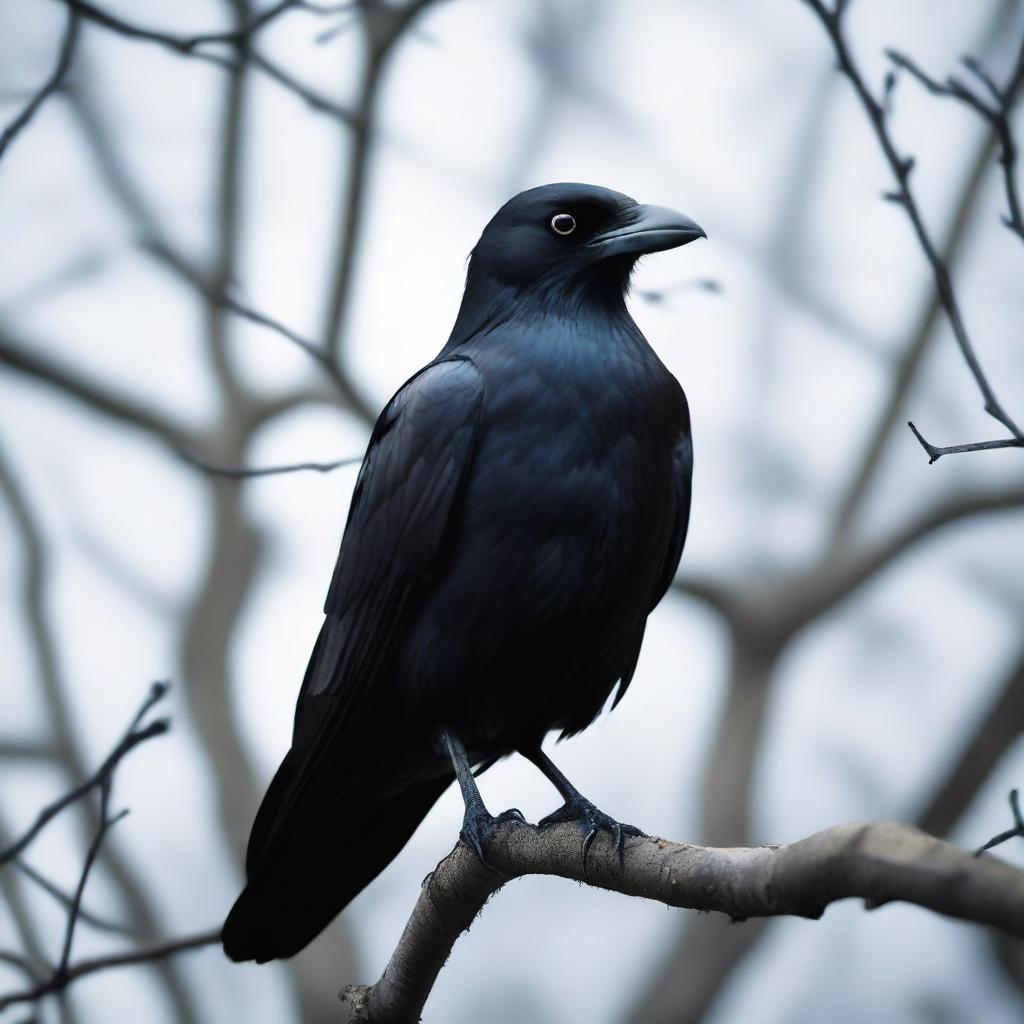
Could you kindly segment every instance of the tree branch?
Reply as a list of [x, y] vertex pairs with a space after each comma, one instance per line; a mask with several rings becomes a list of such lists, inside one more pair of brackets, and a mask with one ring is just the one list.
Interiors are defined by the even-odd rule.
[[952, 831], [1000, 760], [1021, 735], [1021, 724], [1024, 720], [1024, 648], [1012, 663], [996, 691], [993, 701], [980, 721], [971, 730], [968, 739], [951, 760], [927, 804], [915, 818], [920, 828], [933, 834], [945, 836]]
[[1012, 789], [1009, 796], [1009, 802], [1014, 823], [1013, 827], [998, 834], [991, 838], [975, 852], [975, 856], [980, 856], [989, 850], [998, 846], [1012, 838], [1024, 838], [1024, 814], [1021, 809], [1019, 789]]
[[964, 66], [978, 78], [989, 95], [989, 100], [984, 99], [972, 88], [960, 79], [950, 75], [943, 84], [932, 78], [907, 56], [895, 50], [886, 50], [887, 55], [896, 66], [906, 71], [933, 95], [956, 99], [973, 110], [992, 126], [1000, 143], [1000, 160], [1009, 215], [1002, 218], [1004, 225], [1024, 243], [1024, 217], [1015, 172], [1018, 150], [1010, 119], [1017, 95], [1024, 81], [1024, 39], [1022, 39], [1014, 67], [1004, 88], [999, 88], [980, 62], [971, 57], [963, 58]]
[[34, 94], [19, 114], [0, 134], [0, 159], [19, 133], [26, 127], [46, 100], [59, 89], [64, 78], [70, 67], [79, 32], [79, 19], [75, 12], [70, 10], [56, 65], [50, 76]]
[[190, 428], [130, 397], [115, 392], [81, 374], [70, 369], [56, 359], [15, 343], [0, 328], [0, 363], [61, 391], [105, 416], [127, 423], [151, 435], [175, 452], [196, 447], [197, 439]]
[[[334, 9], [296, 0], [283, 0], [235, 29], [225, 32], [210, 32], [182, 35], [141, 26], [114, 15], [86, 0], [62, 0], [71, 11], [89, 21], [125, 38], [155, 44], [181, 56], [198, 59], [235, 74], [239, 73], [250, 61], [277, 83], [320, 112], [329, 114], [348, 124], [356, 123], [353, 115], [333, 101], [317, 96], [269, 60], [252, 51], [252, 40], [257, 32], [288, 11], [301, 10], [318, 15], [334, 14]], [[234, 57], [226, 57], [203, 48], [210, 46], [223, 46], [234, 50]]]
[[[66, 892], [44, 875], [19, 858], [13, 865], [20, 873], [33, 882], [67, 910], [74, 908], [74, 896]], [[110, 920], [83, 907], [79, 903], [76, 912], [79, 919], [97, 930], [127, 936], [131, 936], [131, 929], [119, 922]]]
[[584, 873], [577, 828], [569, 823], [541, 831], [523, 822], [505, 822], [488, 854], [493, 870], [487, 870], [461, 841], [428, 878], [398, 944], [380, 979], [372, 986], [351, 986], [342, 993], [348, 1004], [349, 1021], [407, 1024], [419, 1021], [424, 1004], [458, 936], [470, 926], [489, 898], [509, 880], [531, 874], [553, 875], [681, 908], [721, 912], [738, 922], [753, 917], [792, 915], [815, 919], [835, 900], [861, 897], [869, 910], [897, 900], [912, 903], [940, 913], [1024, 936], [1024, 872], [996, 859], [981, 859], [907, 825], [885, 822], [837, 826], [785, 846], [750, 848], [707, 848], [674, 843], [653, 837], [628, 838], [620, 861], [612, 841], [604, 834], [592, 845]]
[[795, 580], [785, 599], [775, 595], [773, 606], [779, 609], [787, 625], [782, 628], [788, 632], [803, 628], [829, 610], [908, 550], [948, 525], [980, 515], [1024, 508], [1024, 486], [996, 488], [953, 497], [921, 513], [883, 539], [855, 555], [839, 556], [833, 561], [822, 562], [819, 569]]
[[803, 0], [819, 18], [831, 41], [837, 58], [839, 70], [846, 75], [863, 107], [898, 186], [884, 197], [903, 208], [911, 222], [921, 248], [932, 270], [935, 284], [958, 345], [983, 397], [985, 410], [1006, 427], [1015, 438], [1024, 441], [1024, 433], [1000, 403], [976, 355], [962, 316], [950, 274], [938, 253], [925, 224], [910, 186], [914, 160], [899, 154], [889, 132], [886, 107], [875, 99], [869, 90], [850, 52], [843, 29], [843, 16], [848, 6], [847, 0], [836, 0], [834, 7], [828, 8], [823, 0]]
[[162, 682], [152, 684], [149, 693], [131, 722], [123, 737], [94, 773], [63, 796], [40, 811], [33, 825], [17, 840], [0, 851], [0, 867], [18, 857], [33, 841], [47, 824], [63, 810], [94, 789], [107, 785], [121, 760], [140, 743], [167, 732], [169, 725], [167, 719], [156, 719], [143, 726], [142, 721], [151, 708], [165, 696], [169, 684]]
[[1024, 441], [1014, 438], [962, 444], [942, 447], [933, 445], [927, 441], [912, 421], [908, 421], [908, 426], [911, 430], [929, 457], [929, 465], [933, 464], [944, 455], [949, 454], [1013, 447], [1024, 447]]

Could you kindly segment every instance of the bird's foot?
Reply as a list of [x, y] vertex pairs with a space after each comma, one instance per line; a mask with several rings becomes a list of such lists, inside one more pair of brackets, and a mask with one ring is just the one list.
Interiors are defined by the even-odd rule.
[[582, 832], [582, 852], [584, 873], [586, 877], [587, 857], [592, 842], [601, 831], [608, 832], [612, 837], [621, 866], [625, 837], [645, 835], [640, 829], [632, 825], [618, 822], [603, 812], [583, 796], [579, 796], [569, 800], [560, 808], [540, 821], [537, 826], [541, 829], [562, 823], [576, 823]]
[[461, 840], [474, 851], [482, 864], [492, 871], [496, 871], [489, 862], [487, 853], [493, 841], [503, 825], [511, 821], [524, 824], [525, 818], [519, 809], [512, 808], [493, 817], [482, 804], [474, 809], [467, 808], [460, 836]]

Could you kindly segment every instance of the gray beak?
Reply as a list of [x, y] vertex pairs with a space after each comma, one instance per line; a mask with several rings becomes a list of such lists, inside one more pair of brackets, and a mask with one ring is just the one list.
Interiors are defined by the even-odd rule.
[[698, 238], [707, 237], [703, 229], [693, 220], [670, 208], [648, 205], [639, 205], [630, 211], [630, 223], [595, 236], [587, 245], [600, 247], [603, 255], [638, 255], [657, 252], [681, 246]]

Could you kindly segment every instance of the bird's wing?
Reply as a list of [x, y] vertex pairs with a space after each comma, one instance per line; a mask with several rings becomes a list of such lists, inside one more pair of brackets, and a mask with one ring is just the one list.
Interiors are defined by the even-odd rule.
[[692, 439], [687, 425], [674, 448], [674, 498], [675, 502], [673, 526], [663, 564], [649, 610], [653, 609], [660, 601], [674, 579], [686, 539], [690, 514], [693, 459]]
[[[689, 430], [688, 416], [673, 453], [673, 493], [672, 528], [662, 564], [646, 614], [650, 614], [659, 602], [673, 581], [686, 539], [690, 512], [693, 457], [692, 441]], [[624, 665], [612, 707], [616, 707], [629, 687], [639, 656], [646, 625], [646, 615], [637, 626], [631, 654]]]
[[246, 864], [250, 875], [263, 857], [271, 861], [276, 835], [300, 832], [327, 807], [335, 807], [371, 744], [384, 742], [381, 724], [396, 698], [388, 684], [388, 670], [418, 591], [443, 561], [453, 510], [463, 489], [475, 449], [484, 390], [482, 376], [470, 360], [461, 356], [433, 362], [407, 382], [384, 409], [374, 428], [354, 491], [342, 543], [325, 605], [326, 617], [307, 668], [296, 709], [292, 746], [262, 802], [250, 838]]
[[406, 617], [411, 596], [436, 570], [446, 540], [452, 509], [463, 489], [476, 441], [484, 389], [482, 375], [468, 358], [461, 357], [434, 362], [414, 377], [396, 394], [378, 419], [359, 473], [338, 558], [325, 605], [326, 620], [306, 674], [297, 708], [295, 744], [302, 746], [307, 739], [322, 738], [319, 705], [331, 705], [331, 716], [357, 720], [383, 660], [391, 653]]

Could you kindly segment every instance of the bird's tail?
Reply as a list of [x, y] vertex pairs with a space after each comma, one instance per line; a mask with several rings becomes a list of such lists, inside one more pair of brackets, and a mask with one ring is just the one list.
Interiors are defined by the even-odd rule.
[[227, 917], [221, 935], [226, 955], [234, 961], [254, 960], [260, 962], [293, 956], [308, 944], [367, 885], [394, 859], [449, 783], [449, 776], [410, 787], [384, 799], [361, 798], [351, 792], [335, 798], [330, 805], [287, 800], [295, 770], [291, 753], [285, 759], [265, 797], [254, 824], [247, 860], [247, 884]]

